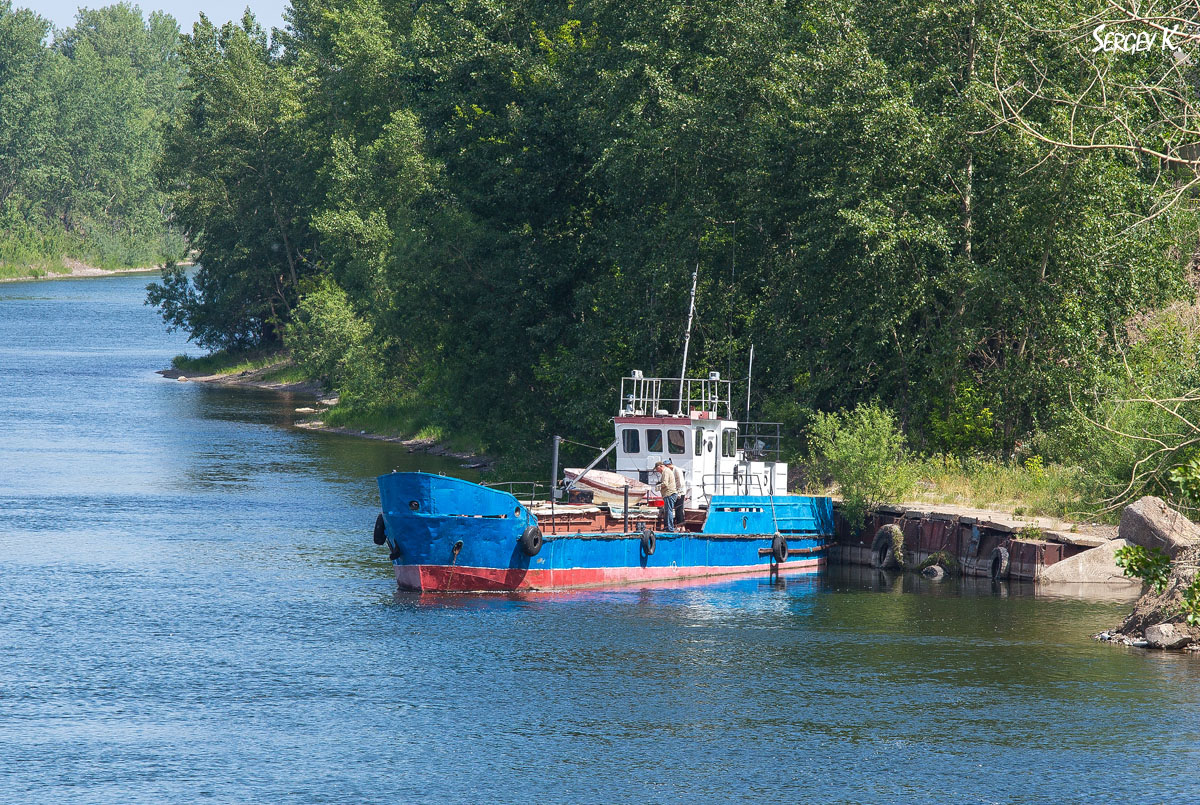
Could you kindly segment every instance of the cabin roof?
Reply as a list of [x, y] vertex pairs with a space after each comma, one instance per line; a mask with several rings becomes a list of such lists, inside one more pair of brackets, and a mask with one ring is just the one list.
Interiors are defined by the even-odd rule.
[[629, 424], [640, 425], [653, 424], [667, 426], [675, 426], [679, 427], [704, 423], [717, 423], [736, 424], [736, 420], [723, 420], [712, 417], [693, 417], [685, 415], [673, 416], [655, 416], [623, 415], [615, 418], [616, 425]]

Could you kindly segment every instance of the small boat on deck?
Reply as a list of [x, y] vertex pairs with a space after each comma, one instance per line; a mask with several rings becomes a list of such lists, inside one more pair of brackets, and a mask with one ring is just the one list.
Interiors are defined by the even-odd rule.
[[[637, 371], [622, 380], [613, 442], [588, 468], [567, 470], [565, 479], [548, 500], [514, 494], [515, 488], [505, 489], [429, 473], [395, 472], [378, 477], [382, 511], [376, 519], [374, 542], [388, 546], [399, 588], [420, 591], [494, 591], [562, 589], [786, 571], [816, 571], [824, 565], [834, 525], [830, 498], [787, 494], [787, 464], [781, 461], [778, 423], [739, 423], [731, 416], [730, 384], [714, 373], [703, 379], [645, 378]], [[683, 469], [686, 485], [683, 523], [667, 531], [662, 501], [654, 490], [659, 460]], [[582, 487], [593, 493], [591, 502], [561, 502]], [[615, 472], [596, 470], [596, 465], [610, 453], [615, 454]], [[669, 414], [663, 406], [675, 404], [677, 413]], [[555, 437], [555, 480], [559, 439]]]
[[627, 500], [631, 503], [638, 504], [656, 500], [661, 504], [661, 497], [651, 485], [615, 472], [593, 469], [589, 471], [578, 468], [567, 468], [563, 470], [564, 480], [574, 488], [588, 491], [592, 493], [593, 502], [625, 505]]

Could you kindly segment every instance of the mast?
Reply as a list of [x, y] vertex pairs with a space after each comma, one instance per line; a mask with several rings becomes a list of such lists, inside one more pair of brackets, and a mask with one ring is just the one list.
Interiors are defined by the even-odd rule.
[[686, 328], [679, 388], [679, 396], [677, 408], [677, 414], [681, 415], [683, 411], [683, 399], [686, 376], [687, 362], [690, 337], [694, 314], [694, 309], [699, 266], [698, 260], [693, 273], [691, 288], [688, 319]]
[[747, 382], [747, 397], [745, 418], [748, 423], [750, 419], [749, 413], [750, 409], [750, 401], [752, 377], [754, 353], [754, 345], [752, 344], [750, 348], [748, 373]]

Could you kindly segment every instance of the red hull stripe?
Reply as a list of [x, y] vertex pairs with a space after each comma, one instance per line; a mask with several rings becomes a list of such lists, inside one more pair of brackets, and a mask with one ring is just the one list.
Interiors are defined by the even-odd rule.
[[[427, 592], [539, 590], [605, 586], [769, 572], [770, 563], [743, 566], [569, 568], [565, 569], [534, 569], [466, 567], [442, 565], [396, 565], [396, 577], [400, 588]], [[779, 567], [782, 572], [821, 568], [825, 562], [823, 556], [789, 561]]]

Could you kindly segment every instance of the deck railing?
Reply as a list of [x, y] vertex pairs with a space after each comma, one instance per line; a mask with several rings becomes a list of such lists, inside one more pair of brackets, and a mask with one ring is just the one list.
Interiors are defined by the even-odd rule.
[[547, 501], [551, 498], [548, 485], [532, 481], [499, 481], [481, 484], [484, 487], [505, 491], [512, 495], [522, 502], [533, 502]]
[[754, 461], [768, 461], [777, 462], [781, 460], [782, 454], [782, 424], [775, 422], [748, 422], [739, 424], [738, 444], [746, 459]]
[[710, 498], [714, 495], [767, 495], [760, 476], [725, 473], [726, 474], [710, 474], [702, 475], [700, 490], [702, 497]]
[[731, 381], [714, 378], [694, 378], [681, 380], [677, 378], [647, 378], [634, 375], [622, 378], [618, 409], [620, 416], [688, 415], [693, 411], [700, 411], [714, 418], [732, 419], [731, 398]]

